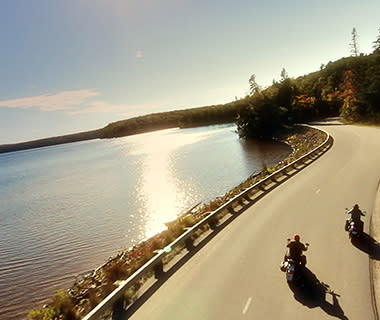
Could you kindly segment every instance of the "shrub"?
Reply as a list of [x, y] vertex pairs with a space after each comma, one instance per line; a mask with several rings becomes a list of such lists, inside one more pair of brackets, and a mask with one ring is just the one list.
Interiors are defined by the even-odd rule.
[[30, 311], [28, 315], [28, 319], [33, 320], [49, 320], [53, 319], [56, 315], [54, 308], [50, 307], [46, 307], [48, 308], [37, 309]]
[[78, 319], [75, 308], [74, 304], [69, 294], [66, 290], [61, 290], [59, 291], [58, 291], [54, 299], [53, 300], [53, 305], [55, 309], [57, 314], [62, 316], [61, 319], [74, 320]]
[[64, 290], [59, 290], [56, 295], [53, 299], [51, 305], [45, 308], [33, 310], [28, 313], [28, 319], [33, 320], [49, 320], [56, 319], [69, 320], [74, 320], [79, 319], [73, 302], [68, 292]]
[[124, 279], [127, 275], [128, 277], [128, 266], [122, 261], [121, 260], [114, 262], [112, 265], [105, 269], [105, 278], [108, 282], [112, 283], [116, 281], [117, 280]]

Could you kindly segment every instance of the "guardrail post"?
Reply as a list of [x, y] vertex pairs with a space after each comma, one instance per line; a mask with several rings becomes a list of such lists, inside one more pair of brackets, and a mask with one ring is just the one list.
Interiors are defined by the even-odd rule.
[[318, 156], [319, 150], [318, 151], [311, 153], [309, 157], [312, 158], [314, 158]]
[[285, 175], [289, 175], [288, 172], [289, 171], [293, 170], [294, 169], [290, 166], [286, 166], [283, 170], [283, 174]]
[[194, 247], [194, 242], [192, 238], [189, 238], [185, 240], [185, 246], [188, 251], [191, 251]]
[[120, 298], [120, 299], [116, 301], [112, 307], [112, 319], [116, 319], [121, 317], [119, 316], [123, 313], [124, 309], [124, 298]]
[[245, 200], [247, 200], [243, 197], [241, 197], [237, 202], [243, 209], [245, 205]]
[[231, 204], [230, 207], [229, 205], [227, 209], [232, 215], [236, 213], [233, 208]]
[[163, 267], [163, 263], [164, 262], [160, 261], [154, 266], [153, 270], [154, 268], [154, 274], [156, 279], [160, 279], [163, 276], [164, 272]]
[[208, 223], [211, 229], [214, 230], [217, 228], [217, 220], [214, 218], [215, 219], [211, 219]]
[[276, 175], [272, 175], [270, 178], [273, 182], [277, 183], [278, 181], [276, 177]]
[[264, 191], [266, 191], [265, 186], [262, 184], [261, 184], [257, 186], [259, 190]]

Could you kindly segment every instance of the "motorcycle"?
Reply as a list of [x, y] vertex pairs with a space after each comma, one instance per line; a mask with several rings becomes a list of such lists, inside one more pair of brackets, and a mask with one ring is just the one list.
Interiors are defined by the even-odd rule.
[[[289, 285], [290, 284], [297, 278], [297, 274], [305, 267], [306, 263], [306, 258], [305, 256], [301, 256], [301, 260], [297, 261], [291, 258], [286, 254], [285, 255], [284, 262], [280, 265], [280, 270], [286, 273], [286, 279]], [[306, 247], [310, 247], [308, 243], [305, 243]], [[288, 239], [289, 243], [290, 239]]]
[[[363, 221], [359, 220], [360, 221], [354, 221], [350, 219], [352, 218], [347, 218], [345, 224], [345, 232], [346, 230], [349, 234], [349, 237], [350, 239], [355, 238], [359, 238], [362, 234], [364, 229], [364, 225]], [[362, 215], [365, 216], [367, 212], [363, 211], [362, 211]], [[346, 208], [346, 214], [349, 214], [349, 209]]]
[[289, 258], [286, 262], [285, 260], [284, 266], [286, 271], [286, 278], [287, 282], [292, 282], [294, 277], [294, 275], [296, 268], [297, 264], [295, 260]]

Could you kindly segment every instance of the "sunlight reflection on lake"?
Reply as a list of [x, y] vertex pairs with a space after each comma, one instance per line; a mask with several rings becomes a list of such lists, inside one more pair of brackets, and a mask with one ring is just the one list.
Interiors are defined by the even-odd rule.
[[142, 171], [138, 185], [136, 187], [138, 194], [138, 199], [140, 203], [139, 214], [144, 217], [144, 237], [149, 237], [166, 228], [163, 222], [168, 222], [176, 218], [183, 208], [183, 203], [186, 203], [187, 192], [185, 183], [176, 177], [175, 162], [175, 153], [179, 148], [199, 142], [216, 133], [224, 129], [217, 129], [206, 132], [190, 132], [179, 135], [175, 133], [180, 129], [170, 129], [157, 132], [140, 135], [135, 141], [137, 148], [131, 153], [136, 154], [143, 155], [142, 166]]

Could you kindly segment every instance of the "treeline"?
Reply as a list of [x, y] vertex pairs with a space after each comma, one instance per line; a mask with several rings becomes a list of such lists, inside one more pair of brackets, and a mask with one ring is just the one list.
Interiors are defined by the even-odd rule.
[[96, 130], [60, 136], [41, 139], [26, 142], [10, 144], [0, 145], [0, 153], [10, 152], [49, 146], [93, 139], [112, 138], [130, 135], [157, 130], [178, 127], [182, 128], [225, 123], [233, 123], [237, 117], [240, 111], [244, 106], [244, 100], [239, 100], [227, 104], [172, 111], [167, 112], [155, 113], [123, 120], [108, 124], [106, 127]]
[[334, 62], [329, 62], [326, 66], [322, 65], [320, 70], [295, 79], [289, 78], [285, 70], [281, 70], [281, 81], [274, 81], [270, 87], [263, 89], [256, 83], [254, 75], [250, 78], [250, 95], [245, 98], [245, 105], [240, 112], [237, 120], [238, 130], [241, 136], [252, 137], [270, 138], [280, 127], [297, 122], [303, 122], [326, 116], [341, 116], [343, 120], [368, 123], [380, 123], [380, 42], [372, 54], [366, 55], [362, 54], [340, 59]]
[[94, 139], [101, 138], [102, 134], [102, 129], [98, 129], [100, 130], [95, 130], [60, 136], [41, 139], [30, 141], [18, 143], [10, 144], [6, 144], [0, 145], [0, 153], [4, 153], [24, 150], [29, 149], [44, 147], [53, 145], [64, 144]]
[[227, 104], [171, 111], [151, 114], [111, 123], [102, 129], [102, 138], [118, 137], [156, 130], [177, 127], [183, 128], [214, 124], [229, 123], [234, 122], [241, 109], [244, 107], [244, 101], [239, 100]]

